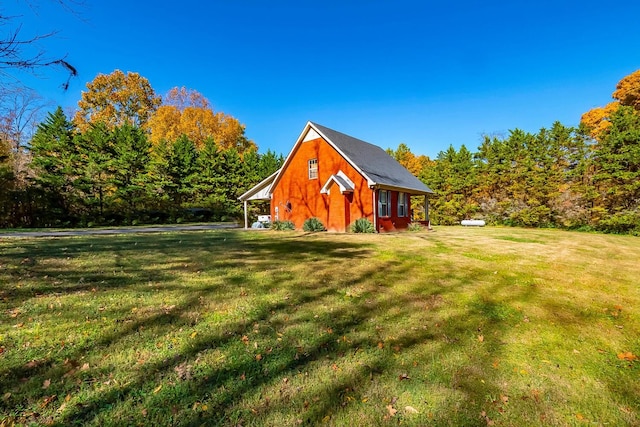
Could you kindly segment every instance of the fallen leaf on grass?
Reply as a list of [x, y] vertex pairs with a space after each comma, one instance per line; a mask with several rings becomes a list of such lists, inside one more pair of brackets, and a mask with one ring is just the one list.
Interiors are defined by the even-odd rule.
[[479, 342], [483, 342], [484, 340], [484, 336], [482, 335], [478, 335], [478, 340]]
[[412, 414], [419, 414], [419, 411], [414, 408], [411, 406], [405, 406], [405, 412]]
[[49, 388], [50, 384], [51, 384], [51, 380], [49, 379], [48, 379], [43, 382], [43, 384], [42, 389], [46, 389]]
[[407, 375], [409, 374], [404, 373], [400, 375], [399, 376], [399, 380], [408, 380], [412, 379]]
[[482, 411], [480, 415], [485, 421], [487, 425], [488, 426], [492, 426], [494, 425], [494, 421], [490, 419], [487, 415], [485, 411]]
[[617, 355], [618, 359], [622, 360], [633, 361], [638, 360], [638, 356], [635, 355], [631, 352], [622, 352]]
[[23, 366], [28, 369], [32, 369], [38, 367], [40, 364], [40, 362], [36, 360], [32, 360], [28, 362]]
[[162, 389], [163, 385], [161, 384], [153, 390], [153, 393], [156, 394]]
[[391, 405], [387, 405], [386, 408], [388, 412], [388, 416], [393, 417], [397, 413], [397, 409], [393, 408], [394, 407], [390, 404]]

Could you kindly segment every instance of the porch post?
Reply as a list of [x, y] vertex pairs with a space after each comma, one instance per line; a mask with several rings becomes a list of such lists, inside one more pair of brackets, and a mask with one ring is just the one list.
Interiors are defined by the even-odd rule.
[[244, 202], [244, 228], [247, 229], [248, 229], [248, 203], [246, 199]]
[[427, 221], [428, 227], [431, 228], [430, 226], [429, 209], [429, 201], [427, 195], [425, 195], [424, 198], [425, 217], [425, 221]]
[[378, 232], [377, 217], [377, 212], [378, 208], [377, 206], [378, 202], [377, 197], [377, 191], [375, 187], [373, 189], [373, 223], [375, 231]]

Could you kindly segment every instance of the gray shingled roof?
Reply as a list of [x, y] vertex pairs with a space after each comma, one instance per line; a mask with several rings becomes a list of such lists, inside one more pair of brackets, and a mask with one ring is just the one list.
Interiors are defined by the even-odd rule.
[[343, 153], [347, 158], [350, 161], [372, 181], [377, 185], [386, 186], [402, 189], [411, 190], [415, 193], [433, 193], [433, 191], [412, 174], [385, 151], [382, 148], [350, 136], [311, 122], [311, 124]]

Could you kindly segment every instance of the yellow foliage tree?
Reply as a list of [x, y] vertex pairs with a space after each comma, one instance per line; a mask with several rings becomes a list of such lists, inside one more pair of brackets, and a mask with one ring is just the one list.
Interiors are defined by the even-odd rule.
[[152, 116], [147, 125], [150, 132], [150, 139], [154, 145], [162, 141], [175, 141], [180, 135], [186, 135], [198, 148], [202, 147], [207, 139], [212, 137], [220, 149], [236, 148], [241, 154], [248, 150], [253, 150], [257, 148], [254, 142], [247, 139], [244, 134], [245, 126], [232, 116], [219, 112], [214, 112], [208, 100], [197, 91], [177, 87], [170, 90], [164, 98], [163, 103]]
[[581, 123], [589, 130], [590, 134], [594, 139], [599, 140], [604, 131], [609, 128], [611, 124], [610, 119], [620, 106], [630, 106], [640, 113], [640, 70], [637, 70], [619, 81], [614, 92], [613, 91], [612, 97], [615, 101], [608, 104], [604, 107], [597, 107], [583, 114], [581, 118]]
[[619, 100], [620, 104], [633, 107], [635, 110], [640, 111], [640, 69], [623, 78], [617, 85], [612, 98]]
[[586, 126], [589, 131], [590, 136], [595, 139], [599, 139], [599, 136], [611, 125], [610, 118], [618, 109], [620, 105], [618, 101], [607, 104], [605, 107], [597, 107], [583, 114], [581, 118], [581, 123]]
[[124, 73], [118, 69], [109, 74], [98, 74], [92, 82], [86, 83], [87, 91], [83, 91], [78, 105], [79, 109], [74, 116], [74, 122], [80, 131], [86, 131], [92, 123], [105, 123], [109, 129], [126, 123], [142, 128], [161, 103], [161, 98], [156, 95], [148, 80], [137, 73], [133, 72]]

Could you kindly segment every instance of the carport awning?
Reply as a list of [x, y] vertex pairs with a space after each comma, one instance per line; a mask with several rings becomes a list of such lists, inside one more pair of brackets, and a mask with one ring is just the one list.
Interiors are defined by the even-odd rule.
[[239, 197], [237, 198], [241, 201], [245, 202], [251, 200], [270, 200], [271, 196], [270, 189], [271, 185], [275, 179], [280, 170], [278, 170], [268, 177], [250, 189]]

